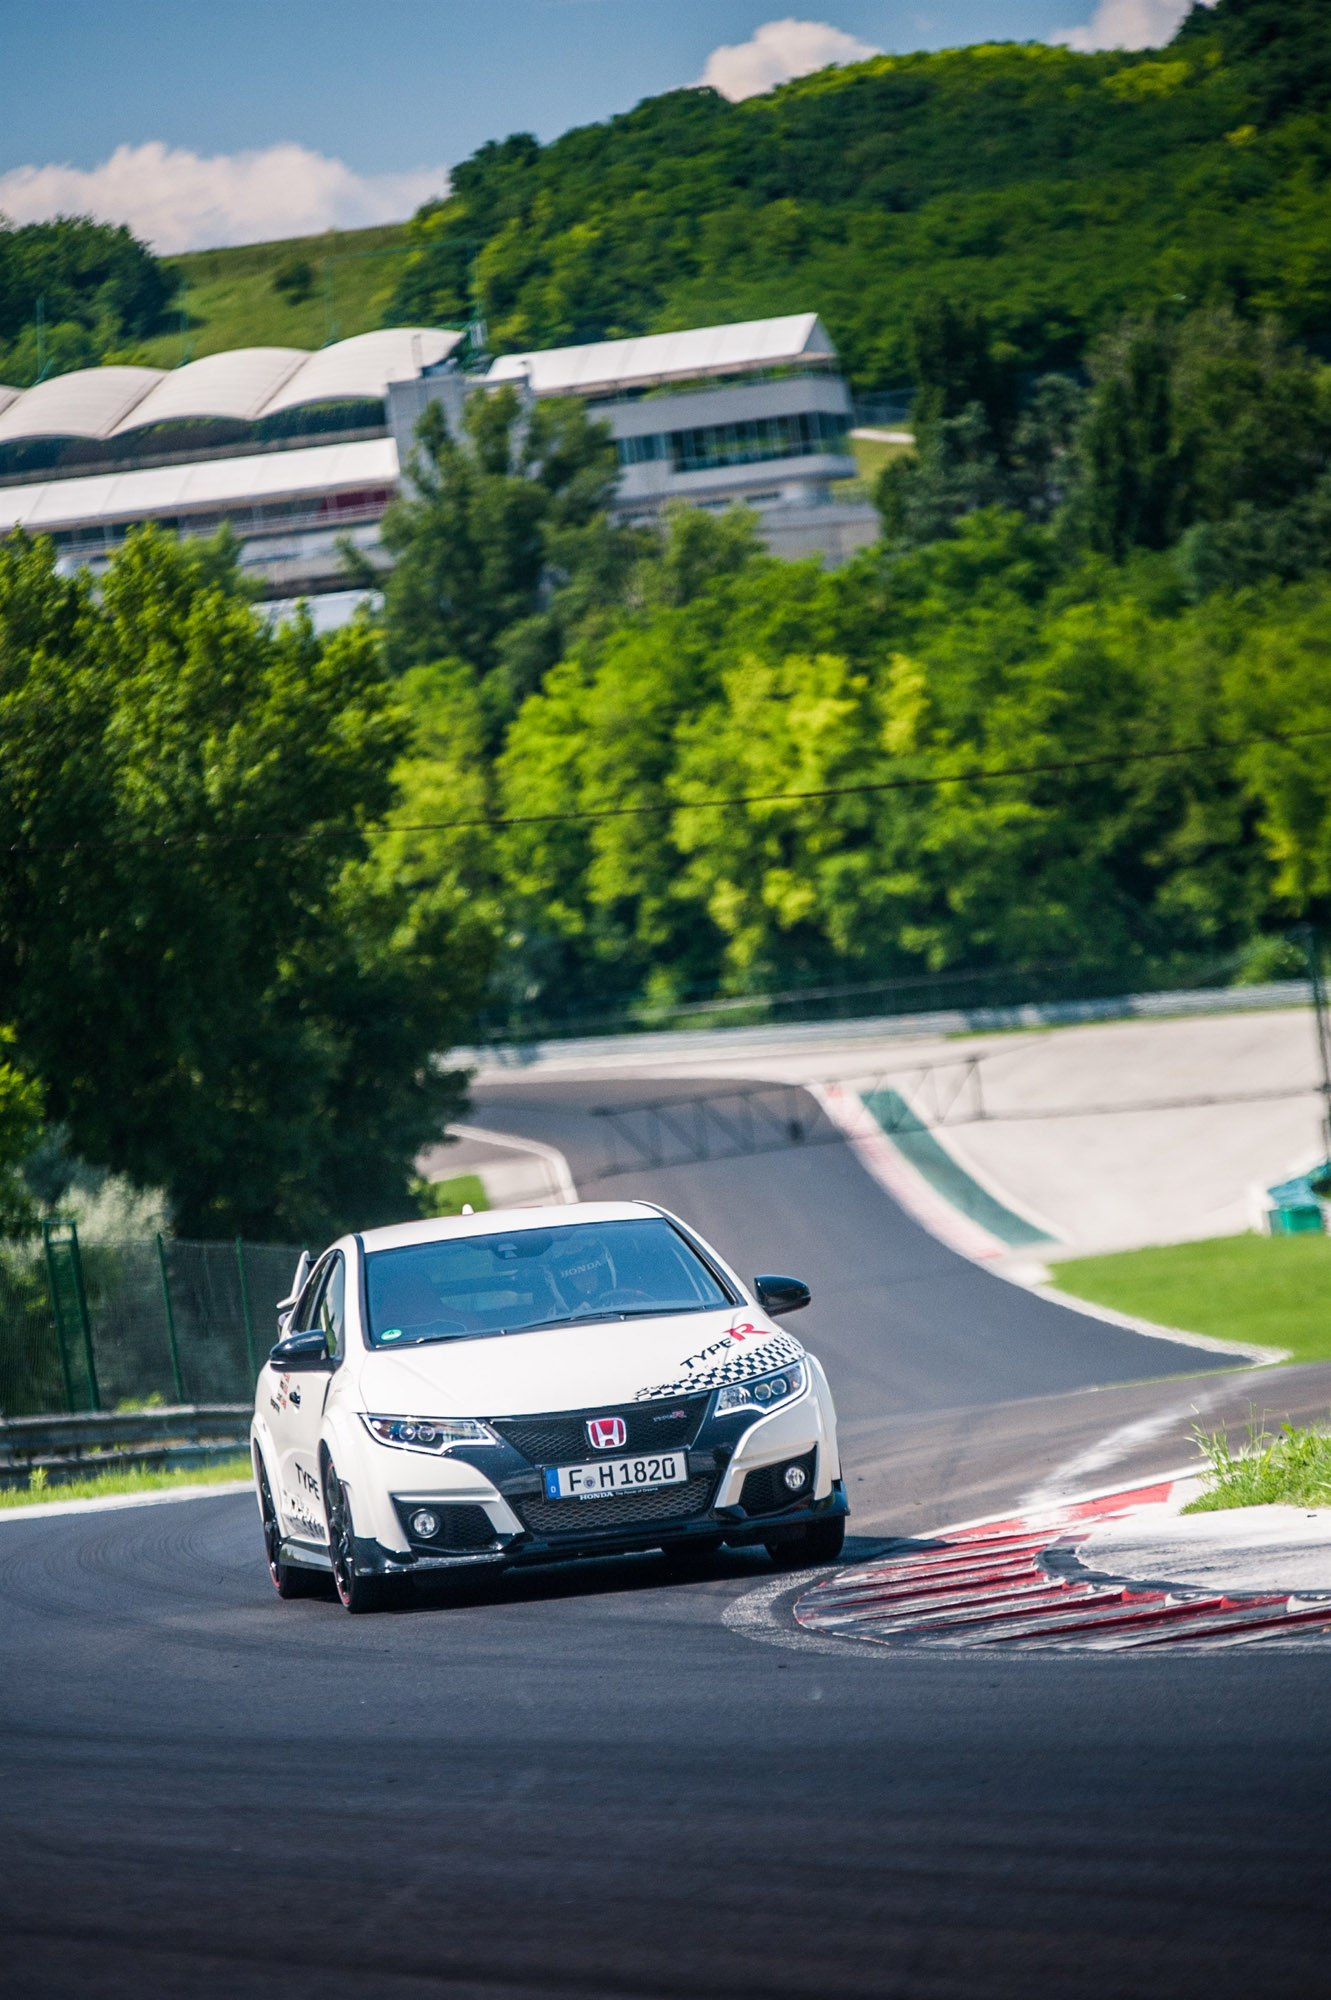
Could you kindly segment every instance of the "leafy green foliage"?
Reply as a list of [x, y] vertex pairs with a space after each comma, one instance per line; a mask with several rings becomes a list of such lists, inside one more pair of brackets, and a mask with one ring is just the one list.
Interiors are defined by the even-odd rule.
[[429, 1054], [454, 1039], [485, 970], [489, 942], [445, 894], [413, 896], [376, 873], [362, 830], [392, 804], [391, 766], [408, 739], [368, 628], [356, 624], [321, 644], [303, 619], [271, 633], [240, 592], [229, 546], [184, 544], [147, 530], [132, 537], [93, 594], [85, 581], [60, 578], [50, 545], [15, 539], [0, 550], [0, 841], [10, 852], [0, 887], [0, 977], [25, 1055], [45, 1082], [50, 1115], [68, 1124], [76, 1152], [146, 1185], [167, 1188], [184, 1234], [305, 1235], [403, 1212], [413, 1154], [460, 1099], [461, 1079], [432, 1069]]
[[1207, 1463], [1207, 1489], [1181, 1510], [1190, 1514], [1261, 1505], [1283, 1505], [1304, 1508], [1331, 1508], [1331, 1432], [1284, 1423], [1274, 1438], [1257, 1422], [1250, 1425], [1248, 1445], [1235, 1453], [1224, 1430], [1208, 1433], [1198, 1428], [1193, 1435]]
[[909, 334], [911, 376], [918, 388], [912, 414], [917, 431], [927, 431], [942, 420], [961, 418], [974, 404], [980, 410], [989, 439], [997, 451], [1004, 448], [1015, 412], [1016, 384], [1011, 366], [994, 351], [987, 320], [976, 306], [929, 294], [919, 302], [912, 316]]
[[1331, 487], [1331, 373], [1284, 340], [1272, 322], [1252, 324], [1224, 306], [1169, 319], [1158, 313], [1120, 323], [1090, 353], [1090, 390], [1064, 375], [1039, 378], [1013, 418], [994, 382], [989, 334], [982, 315], [946, 312], [943, 334], [918, 349], [918, 451], [885, 465], [874, 490], [890, 542], [915, 547], [950, 534], [963, 517], [986, 505], [1013, 508], [1035, 521], [1059, 520], [1064, 539], [1122, 560], [1134, 549], [1165, 549], [1190, 536], [1179, 554], [1192, 596], [1274, 575], [1292, 579], [1325, 566]]
[[[1307, 699], [1317, 711], [1312, 612], [1325, 588], [1249, 602], [1224, 595], [1190, 607], [1171, 567], [1066, 560], [1053, 533], [992, 509], [961, 520], [951, 537], [907, 555], [873, 551], [834, 575], [749, 552], [676, 604], [647, 594], [614, 627], [575, 646], [518, 714], [497, 767], [499, 800], [513, 816], [649, 808], [648, 812], [512, 827], [501, 847], [515, 951], [551, 1012], [612, 992], [663, 1002], [696, 991], [754, 992], [821, 979], [1081, 960], [1129, 981], [1160, 977], [1192, 955], [1237, 949], [1285, 893], [1292, 904], [1304, 887], [1280, 841], [1320, 883], [1323, 814], [1307, 825], [1316, 784], [1290, 790], [1301, 764], [1287, 753], [1155, 760], [1152, 750], [1240, 731], [1258, 695], [1253, 661], [1294, 679], [1308, 656]], [[858, 790], [934, 772], [1068, 764], [1046, 776], [917, 790]], [[692, 517], [691, 530], [719, 537], [728, 526]], [[725, 809], [706, 803], [739, 795], [759, 802]]]
[[[1321, 112], [1331, 68], [1322, 0], [1223, 0], [1215, 12], [1199, 7], [1168, 52], [1082, 54], [1038, 45], [992, 45], [888, 58], [821, 73], [734, 105], [702, 90], [674, 91], [543, 146], [526, 133], [483, 147], [454, 171], [451, 196], [419, 211], [387, 318], [459, 324], [478, 303], [500, 352], [809, 309], [822, 312], [860, 389], [904, 381], [919, 358], [918, 302], [927, 294], [953, 301], [960, 331], [970, 307], [986, 313], [998, 370], [1065, 368], [1123, 316], [1161, 305], [1231, 304], [1249, 317], [1277, 313], [1294, 333], [1320, 333], [1331, 323], [1331, 252], [1326, 194], [1331, 145]], [[973, 385], [947, 416], [987, 394]]]
[[0, 1027], [0, 1241], [20, 1234], [31, 1226], [35, 1210], [19, 1170], [40, 1138], [43, 1097], [40, 1083], [9, 1061], [15, 1037], [12, 1029]]
[[412, 469], [413, 487], [388, 511], [382, 541], [397, 560], [386, 586], [390, 663], [398, 670], [444, 658], [459, 658], [486, 687], [489, 711], [504, 718], [559, 657], [566, 632], [601, 603], [614, 601], [628, 569], [644, 547], [643, 537], [609, 527], [605, 513], [619, 474], [607, 426], [592, 422], [577, 400], [544, 400], [525, 413], [515, 390], [507, 387], [491, 395], [473, 394], [466, 404], [459, 438], [452, 435], [442, 405], [432, 403], [421, 422]]
[[1226, 308], [1195, 312], [1172, 326], [1158, 318], [1127, 323], [1097, 348], [1091, 360], [1095, 386], [1082, 436], [1081, 527], [1091, 545], [1120, 558], [1132, 546], [1165, 548], [1195, 522], [1223, 522], [1241, 507], [1259, 512], [1298, 507], [1306, 512], [1306, 498], [1331, 468], [1331, 379], [1303, 353], [1289, 347], [1270, 323], [1254, 327]]
[[1216, 37], [1225, 60], [1243, 69], [1256, 110], [1268, 120], [1294, 109], [1324, 110], [1331, 102], [1331, 20], [1320, 0], [1219, 0], [1213, 12], [1195, 4], [1186, 22], [1182, 39]]
[[274, 272], [271, 282], [274, 290], [290, 304], [297, 305], [309, 298], [314, 288], [315, 276], [313, 267], [308, 258], [293, 256]]
[[[617, 603], [565, 628], [562, 655], [508, 725], [493, 763], [482, 681], [462, 664], [418, 669], [402, 686], [423, 722], [415, 759], [401, 767], [404, 822], [497, 816], [516, 822], [491, 839], [483, 828], [381, 836], [379, 858], [417, 880], [450, 879], [506, 940], [487, 1002], [492, 1022], [522, 1022], [873, 976], [1079, 963], [1118, 983], [1186, 977], [1203, 957], [1240, 959], [1299, 912], [1331, 905], [1331, 739], [1224, 747], [1278, 729], [1331, 729], [1324, 622], [1331, 588], [1322, 576], [1254, 591], [1197, 590], [1195, 541], [1115, 562], [1078, 542], [1086, 492], [1060, 507], [1056, 492], [1079, 448], [1080, 391], [1051, 377], [1013, 427], [1003, 461], [979, 400], [933, 424], [903, 492], [915, 527], [832, 574], [765, 556], [748, 517], [677, 513], [659, 550], [630, 570]], [[1276, 491], [1289, 466], [1236, 456], [1186, 373], [1196, 352], [1225, 367], [1231, 334], [1247, 370], [1224, 414], [1243, 436], [1250, 404], [1299, 409], [1310, 437], [1320, 380], [1264, 333], [1222, 316], [1168, 335], [1169, 435], [1184, 437], [1186, 505], [1252, 509], [1234, 492]], [[1000, 498], [1024, 496], [1026, 518], [971, 491], [964, 509], [944, 508], [928, 454], [966, 433]], [[892, 789], [917, 775], [1014, 768], [1011, 781]]]
[[[158, 332], [177, 289], [176, 277], [123, 227], [66, 217], [15, 227], [0, 220], [0, 380], [21, 388], [38, 378], [40, 346], [50, 374], [97, 363], [112, 351]], [[41, 342], [36, 334], [39, 302], [45, 327]]]

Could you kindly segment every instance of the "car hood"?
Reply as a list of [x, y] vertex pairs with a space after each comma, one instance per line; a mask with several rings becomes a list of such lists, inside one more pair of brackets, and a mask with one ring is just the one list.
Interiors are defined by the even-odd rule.
[[771, 1370], [803, 1353], [800, 1344], [751, 1306], [705, 1313], [557, 1328], [542, 1332], [447, 1342], [365, 1355], [359, 1384], [366, 1409], [386, 1414], [487, 1417], [588, 1408], [712, 1388]]

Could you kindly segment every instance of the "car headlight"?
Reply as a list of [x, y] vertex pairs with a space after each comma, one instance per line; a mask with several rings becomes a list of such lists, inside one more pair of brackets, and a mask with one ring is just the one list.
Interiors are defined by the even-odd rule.
[[718, 1392], [714, 1414], [719, 1415], [742, 1409], [766, 1410], [802, 1394], [808, 1386], [808, 1375], [805, 1363], [801, 1359], [776, 1372], [723, 1388]]
[[502, 1441], [484, 1424], [474, 1419], [457, 1417], [433, 1418], [362, 1414], [362, 1421], [376, 1442], [397, 1448], [437, 1455], [459, 1444], [497, 1445]]

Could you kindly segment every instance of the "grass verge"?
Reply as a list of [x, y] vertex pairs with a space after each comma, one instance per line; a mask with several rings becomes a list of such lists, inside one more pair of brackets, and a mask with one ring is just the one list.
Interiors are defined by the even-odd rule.
[[1308, 1508], [1331, 1507], [1331, 1436], [1326, 1431], [1283, 1424], [1278, 1435], [1271, 1436], [1254, 1421], [1248, 1427], [1248, 1447], [1232, 1453], [1225, 1431], [1193, 1433], [1207, 1460], [1208, 1489], [1181, 1510], [1186, 1514], [1262, 1505], [1281, 1504]]
[[857, 463], [859, 477], [870, 488], [877, 475], [887, 463], [896, 458], [912, 454], [914, 450], [913, 444], [892, 443], [882, 439], [874, 439], [851, 436], [851, 449]]
[[490, 1206], [481, 1178], [475, 1174], [465, 1174], [435, 1182], [417, 1181], [412, 1184], [421, 1215], [428, 1218], [460, 1216], [464, 1205], [469, 1205], [475, 1213], [485, 1212]]
[[181, 1487], [222, 1484], [251, 1476], [249, 1455], [241, 1452], [234, 1457], [200, 1466], [157, 1471], [137, 1467], [99, 1473], [84, 1479], [53, 1483], [34, 1473], [26, 1487], [0, 1490], [0, 1510], [74, 1499], [88, 1499], [162, 1491]]
[[1059, 1262], [1054, 1268], [1054, 1281], [1060, 1290], [1141, 1318], [1220, 1339], [1243, 1341], [1287, 1350], [1295, 1361], [1331, 1360], [1331, 1238], [1315, 1235], [1280, 1238], [1246, 1235]]

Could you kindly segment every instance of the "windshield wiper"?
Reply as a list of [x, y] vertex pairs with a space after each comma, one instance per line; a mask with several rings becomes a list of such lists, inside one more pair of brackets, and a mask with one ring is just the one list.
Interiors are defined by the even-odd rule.
[[640, 1317], [657, 1317], [711, 1310], [725, 1310], [724, 1306], [693, 1305], [688, 1306], [655, 1305], [639, 1308], [609, 1308], [598, 1311], [570, 1314], [513, 1328], [499, 1329], [506, 1333], [522, 1333], [545, 1330], [564, 1326], [603, 1323]]

